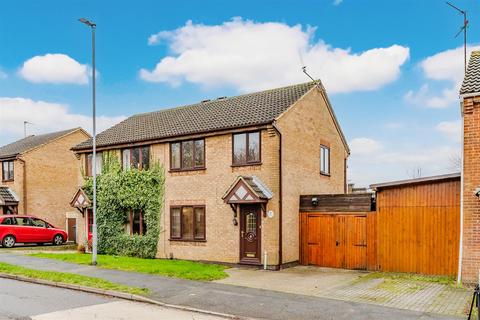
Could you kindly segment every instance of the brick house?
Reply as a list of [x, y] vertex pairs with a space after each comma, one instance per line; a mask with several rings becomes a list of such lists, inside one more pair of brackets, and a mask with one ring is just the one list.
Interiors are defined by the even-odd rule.
[[474, 282], [478, 280], [478, 275], [480, 268], [480, 200], [479, 196], [480, 186], [480, 51], [473, 51], [471, 55], [466, 74], [460, 91], [463, 123], [463, 157], [462, 180], [462, 199], [461, 208], [462, 222], [461, 229], [463, 229], [461, 240], [461, 245], [459, 270], [459, 274], [464, 282]]
[[[159, 161], [165, 167], [165, 186], [164, 205], [161, 214], [161, 232], [156, 257], [252, 264], [267, 264], [272, 268], [299, 260], [299, 198], [301, 194], [332, 193], [344, 193], [346, 188], [346, 160], [349, 154], [349, 149], [322, 85], [311, 82], [228, 98], [223, 97], [187, 106], [135, 115], [97, 135], [98, 160], [91, 161], [92, 139], [80, 144], [72, 149], [79, 155], [86, 172], [91, 174], [92, 162], [96, 163], [100, 172], [102, 152], [108, 151], [118, 155], [124, 168], [148, 168], [151, 161]], [[126, 229], [133, 233], [142, 233], [141, 213], [135, 213]], [[88, 202], [80, 190], [77, 197]]]
[[[78, 181], [81, 176], [78, 160], [70, 149], [91, 136], [81, 128], [67, 130], [39, 135], [32, 135], [4, 146], [0, 147], [0, 158], [2, 173], [0, 187], [0, 214], [23, 214], [34, 215], [47, 221], [60, 228], [67, 230], [69, 222], [67, 212], [72, 210], [69, 204], [72, 194], [78, 187]], [[74, 239], [73, 235], [75, 220], [70, 220], [70, 238]]]

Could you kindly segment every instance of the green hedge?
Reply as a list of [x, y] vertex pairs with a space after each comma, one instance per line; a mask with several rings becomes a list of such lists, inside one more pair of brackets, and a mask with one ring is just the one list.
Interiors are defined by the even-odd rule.
[[[155, 258], [160, 229], [160, 215], [163, 201], [164, 187], [164, 169], [160, 164], [156, 163], [151, 166], [149, 170], [139, 170], [135, 169], [123, 170], [116, 156], [111, 154], [104, 154], [102, 172], [97, 178], [97, 218], [98, 240], [98, 252], [102, 254], [132, 256], [144, 258]], [[125, 224], [129, 222], [129, 210], [143, 210], [147, 231], [145, 235], [130, 235], [125, 232]], [[93, 178], [86, 178], [84, 189], [91, 199], [93, 193]]]

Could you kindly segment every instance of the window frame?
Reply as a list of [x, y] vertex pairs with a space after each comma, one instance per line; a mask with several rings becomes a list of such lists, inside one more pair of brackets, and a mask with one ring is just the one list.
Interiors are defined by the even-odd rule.
[[[93, 175], [93, 164], [95, 161], [95, 165], [97, 165], [97, 161], [93, 159], [93, 153], [86, 153], [85, 156], [85, 175], [88, 177], [92, 177]], [[101, 174], [101, 172], [103, 169], [103, 153], [101, 150], [100, 152], [96, 152], [96, 157], [100, 157], [100, 168], [99, 172], [97, 169], [97, 176]], [[89, 163], [89, 157], [91, 157], [92, 161], [90, 161], [90, 166]]]
[[[169, 240], [172, 241], [199, 242], [206, 242], [206, 205], [174, 205], [170, 207], [170, 236]], [[193, 236], [191, 239], [183, 237], [183, 208], [187, 207], [192, 208], [192, 212], [193, 216], [192, 221], [192, 228]], [[197, 237], [195, 234], [195, 225], [196, 221], [195, 216], [195, 209], [199, 208], [203, 209], [203, 223], [202, 227], [203, 231], [203, 237]], [[180, 237], [173, 237], [173, 232], [172, 215], [173, 209], [180, 209]]]
[[[331, 151], [330, 147], [324, 144], [320, 144], [320, 174], [326, 176], [330, 176], [331, 174]], [[327, 150], [328, 152], [328, 169], [326, 166], [324, 154], [323, 150]], [[322, 166], [325, 167], [323, 168], [328, 170], [322, 170]]]
[[[231, 138], [232, 142], [232, 147], [231, 154], [232, 158], [231, 165], [233, 167], [238, 167], [245, 166], [258, 165], [262, 164], [262, 139], [261, 130], [253, 130], [255, 131], [250, 131], [235, 133], [233, 133]], [[246, 159], [244, 163], [236, 163], [234, 162], [235, 156], [234, 158], [235, 146], [235, 136], [239, 135], [243, 135], [241, 134], [246, 134], [245, 149], [246, 147], [245, 154], [245, 159]], [[248, 160], [249, 156], [249, 135], [253, 133], [258, 133], [259, 137], [259, 160], [251, 161]]]
[[[189, 139], [185, 140], [173, 141], [169, 143], [169, 164], [170, 172], [194, 171], [199, 170], [206, 170], [206, 143], [205, 138], [197, 138], [195, 139]], [[183, 142], [193, 142], [192, 149], [192, 158], [193, 166], [190, 168], [183, 168]], [[195, 158], [196, 154], [195, 147], [195, 141], [203, 141], [203, 166], [195, 166]], [[172, 166], [173, 162], [173, 158], [172, 147], [173, 144], [180, 144], [180, 168], [173, 168]]]
[[[129, 234], [133, 236], [133, 235], [144, 236], [146, 235], [148, 228], [146, 225], [146, 223], [144, 217], [144, 210], [140, 210], [130, 210], [129, 213], [129, 220], [130, 224], [129, 231], [130, 232]], [[139, 233], [137, 234], [135, 234], [133, 229], [134, 221], [134, 215], [135, 211], [138, 211], [139, 213]], [[144, 224], [145, 222], [145, 226], [147, 230], [144, 230]]]
[[[133, 146], [128, 148], [124, 148], [120, 150], [121, 166], [123, 171], [124, 170], [136, 169], [139, 170], [147, 170], [150, 168], [151, 156], [151, 145], [142, 145], [138, 146]], [[139, 164], [138, 168], [136, 168], [132, 165], [133, 149], [139, 149]], [[148, 148], [149, 157], [148, 158], [148, 168], [146, 169], [143, 168], [143, 151], [142, 153], [143, 148]], [[123, 154], [125, 150], [129, 150], [129, 167], [125, 169], [125, 166]]]
[[[5, 160], [1, 162], [2, 178], [2, 182], [9, 182], [14, 181], [15, 170], [14, 165], [14, 160]], [[4, 170], [4, 164], [7, 163], [7, 171]], [[10, 178], [10, 175], [10, 162], [12, 166], [12, 168], [11, 172], [12, 174]], [[5, 172], [8, 172], [9, 177], [7, 178], [6, 179]]]

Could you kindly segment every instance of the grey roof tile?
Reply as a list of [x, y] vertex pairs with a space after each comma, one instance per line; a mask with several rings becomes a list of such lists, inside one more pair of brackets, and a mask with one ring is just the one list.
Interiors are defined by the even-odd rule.
[[79, 129], [80, 128], [74, 128], [70, 129], [61, 131], [38, 135], [32, 135], [14, 142], [1, 147], [0, 148], [0, 158], [12, 157], [25, 152], [29, 150], [33, 149], [41, 145], [49, 142], [69, 133]]
[[[111, 146], [121, 144], [139, 142], [191, 134], [208, 132], [226, 129], [243, 127], [268, 123], [272, 121], [300, 98], [316, 84], [313, 82], [300, 84], [227, 98], [222, 98], [176, 108], [134, 115], [97, 135], [97, 147]], [[90, 149], [92, 145], [92, 138], [72, 148], [75, 150]]]
[[15, 193], [9, 188], [4, 186], [0, 186], [0, 204], [12, 203], [18, 202], [18, 199]]
[[460, 90], [460, 94], [476, 93], [480, 93], [480, 51], [473, 51], [471, 54], [466, 73]]

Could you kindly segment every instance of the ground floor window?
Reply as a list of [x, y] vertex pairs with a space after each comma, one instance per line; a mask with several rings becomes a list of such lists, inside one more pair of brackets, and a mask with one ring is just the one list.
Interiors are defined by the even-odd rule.
[[130, 226], [130, 234], [133, 235], [145, 235], [147, 230], [147, 227], [143, 211], [141, 210], [131, 210], [129, 214]]
[[13, 215], [18, 214], [18, 206], [16, 205], [5, 205], [7, 206], [0, 207], [0, 212], [4, 211], [3, 212], [4, 215]]
[[172, 206], [170, 212], [170, 223], [171, 227], [170, 234], [171, 239], [180, 240], [188, 240], [192, 241], [199, 240], [205, 240], [205, 206]]

